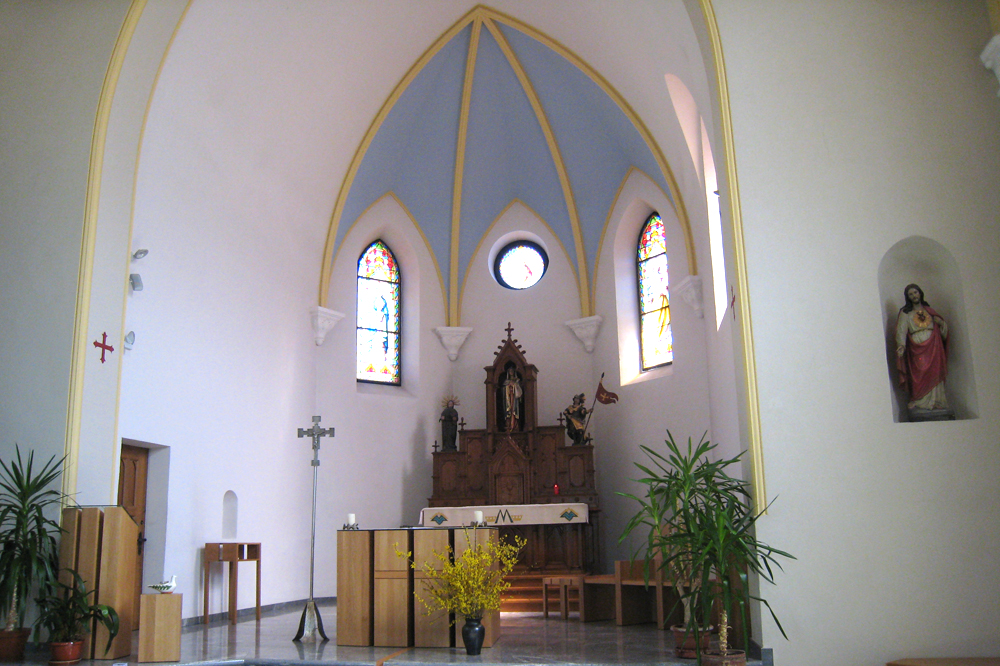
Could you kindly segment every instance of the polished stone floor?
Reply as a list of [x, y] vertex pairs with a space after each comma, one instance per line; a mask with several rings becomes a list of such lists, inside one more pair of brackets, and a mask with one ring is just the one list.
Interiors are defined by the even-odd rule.
[[[657, 630], [653, 624], [619, 627], [612, 621], [581, 623], [571, 616], [567, 622], [553, 615], [546, 619], [539, 613], [502, 613], [502, 638], [491, 648], [483, 648], [481, 656], [466, 656], [464, 648], [365, 648], [337, 646], [334, 632], [336, 625], [336, 606], [321, 606], [320, 611], [330, 642], [315, 644], [299, 644], [291, 640], [297, 629], [301, 610], [266, 613], [259, 623], [251, 615], [234, 626], [222, 621], [184, 627], [181, 639], [181, 664], [261, 664], [265, 665], [308, 664], [366, 666], [425, 666], [433, 664], [539, 665], [564, 664], [607, 666], [621, 664], [634, 666], [693, 665], [695, 661], [675, 659], [671, 633]], [[127, 659], [81, 663], [94, 666], [117, 666]], [[31, 662], [44, 662], [47, 654], [36, 652], [28, 655]], [[134, 651], [127, 661], [131, 665], [139, 663]], [[750, 664], [760, 666], [761, 662], [751, 660]]]

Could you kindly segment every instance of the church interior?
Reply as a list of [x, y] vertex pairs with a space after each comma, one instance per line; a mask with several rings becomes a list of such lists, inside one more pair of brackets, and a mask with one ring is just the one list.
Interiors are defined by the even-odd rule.
[[[0, 3], [0, 312], [0, 458], [31, 448], [39, 458], [66, 456], [62, 486], [81, 505], [117, 505], [132, 453], [146, 464], [143, 582], [176, 578], [185, 623], [225, 611], [229, 592], [221, 568], [203, 585], [205, 543], [258, 542], [264, 607], [300, 603], [309, 596], [313, 471], [317, 469], [315, 598], [338, 598], [338, 533], [352, 514], [363, 529], [416, 525], [427, 506], [534, 503], [565, 479], [591, 513], [575, 565], [605, 574], [639, 545], [619, 536], [632, 514], [643, 447], [707, 436], [724, 456], [739, 455], [760, 516], [757, 537], [796, 556], [758, 590], [781, 620], [786, 640], [764, 608], [754, 607], [750, 632], [778, 664], [879, 664], [906, 657], [1000, 657], [1000, 309], [988, 302], [1000, 289], [1000, 1], [976, 0], [887, 2], [802, 0], [494, 0], [315, 0], [85, 0]], [[896, 372], [896, 320], [912, 282], [947, 323], [947, 420], [914, 419]], [[512, 451], [588, 451], [527, 475], [494, 461], [506, 484], [456, 491], [502, 444]], [[647, 321], [638, 258], [650, 220], [657, 220], [669, 295]], [[544, 255], [541, 278], [524, 290], [503, 284], [497, 268], [507, 246], [519, 243]], [[377, 303], [359, 285], [366, 255], [379, 242], [396, 276]], [[572, 424], [565, 412], [583, 392], [589, 442], [554, 444]], [[318, 468], [305, 430], [317, 414], [331, 435], [321, 438]], [[241, 610], [254, 607], [254, 576], [242, 575], [237, 593]], [[503, 402], [509, 368], [519, 379], [516, 409]], [[599, 384], [618, 400], [593, 403]], [[647, 360], [654, 337], [665, 355]]]

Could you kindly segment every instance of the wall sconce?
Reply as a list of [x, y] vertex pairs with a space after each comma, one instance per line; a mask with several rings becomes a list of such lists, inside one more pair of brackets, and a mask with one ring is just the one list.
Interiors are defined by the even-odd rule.
[[126, 335], [124, 339], [124, 348], [127, 350], [131, 350], [133, 347], [135, 339], [135, 335], [134, 331], [129, 331]]
[[133, 273], [129, 275], [129, 283], [133, 291], [143, 291], [143, 285], [141, 277], [138, 273]]

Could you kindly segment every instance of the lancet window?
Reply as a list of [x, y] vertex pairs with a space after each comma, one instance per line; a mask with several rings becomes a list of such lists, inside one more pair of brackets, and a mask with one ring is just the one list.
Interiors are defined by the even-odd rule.
[[640, 233], [637, 250], [637, 265], [640, 329], [641, 366], [643, 371], [672, 363], [673, 352], [669, 297], [668, 262], [663, 221], [655, 211], [649, 216]]
[[357, 306], [357, 381], [399, 385], [401, 380], [401, 344], [400, 335], [401, 313], [400, 271], [394, 255], [386, 244], [380, 239], [375, 241], [363, 251], [358, 261]]

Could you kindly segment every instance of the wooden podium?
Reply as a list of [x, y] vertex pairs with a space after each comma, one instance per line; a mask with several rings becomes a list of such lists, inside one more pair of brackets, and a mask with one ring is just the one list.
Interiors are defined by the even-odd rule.
[[[136, 625], [136, 612], [134, 596], [137, 564], [139, 527], [121, 506], [70, 508], [63, 509], [61, 526], [63, 530], [59, 550], [59, 569], [73, 568], [78, 572], [89, 590], [94, 592], [90, 602], [111, 605], [119, 614], [120, 629], [110, 648], [105, 650], [108, 640], [108, 630], [98, 623], [84, 649], [84, 659], [115, 659], [131, 654], [132, 632]], [[72, 584], [65, 571], [60, 571], [60, 581]]]

